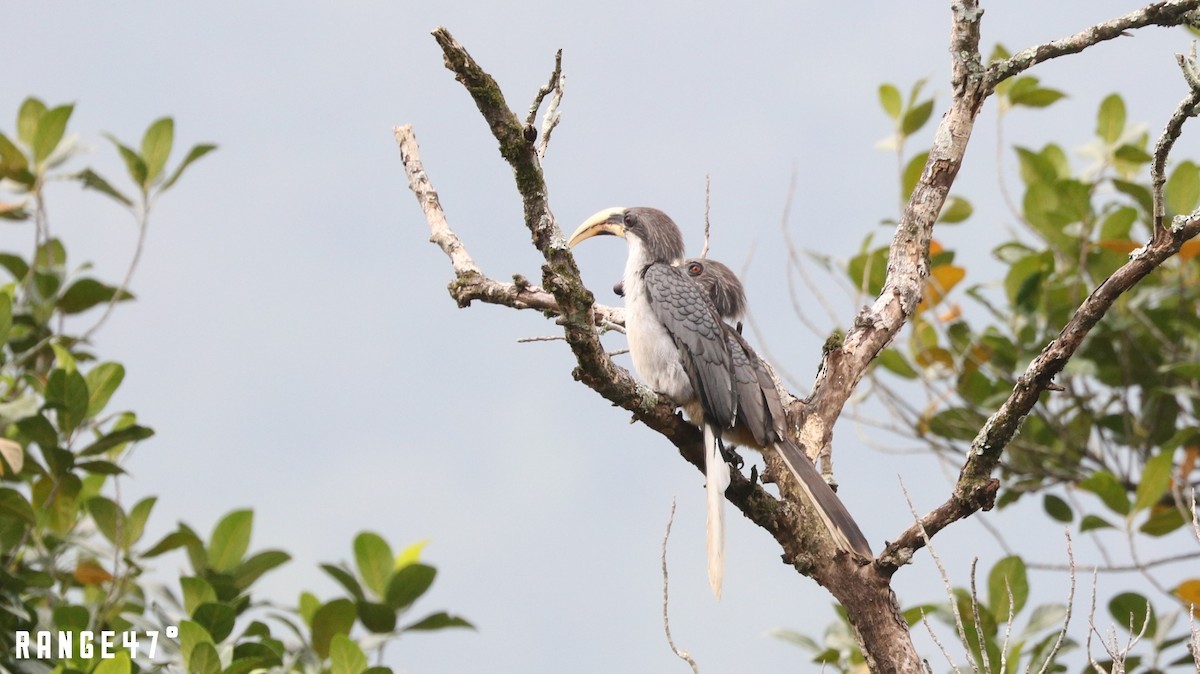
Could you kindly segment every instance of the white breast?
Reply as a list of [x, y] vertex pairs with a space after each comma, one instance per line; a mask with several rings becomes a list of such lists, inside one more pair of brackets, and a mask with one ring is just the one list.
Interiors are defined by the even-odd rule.
[[641, 272], [645, 266], [638, 241], [630, 237], [630, 253], [624, 278], [626, 334], [635, 370], [640, 378], [653, 389], [666, 395], [681, 404], [693, 399], [694, 394], [673, 339], [656, 317], [648, 301]]

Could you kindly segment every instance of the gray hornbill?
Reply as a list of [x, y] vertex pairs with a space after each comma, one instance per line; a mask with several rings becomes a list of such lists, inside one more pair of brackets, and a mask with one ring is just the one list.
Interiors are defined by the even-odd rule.
[[708, 291], [690, 277], [687, 270], [677, 266], [683, 259], [684, 243], [678, 227], [663, 211], [651, 208], [608, 208], [590, 217], [572, 235], [567, 244], [572, 247], [590, 237], [607, 234], [625, 238], [630, 249], [623, 277], [626, 311], [626, 333], [635, 370], [651, 388], [666, 395], [683, 408], [689, 419], [704, 430], [708, 508], [708, 574], [713, 591], [719, 598], [723, 575], [723, 501], [730, 474], [717, 442], [718, 436], [755, 449], [774, 447], [809, 496], [839, 547], [870, 557], [870, 549], [852, 518], [800, 449], [782, 433], [784, 421], [781, 402], [768, 373], [738, 333], [724, 322], [709, 293], [732, 294], [735, 300], [725, 308], [739, 314], [745, 299], [730, 282], [715, 278]]
[[[784, 408], [772, 375], [768, 367], [741, 335], [741, 320], [744, 315], [746, 300], [742, 284], [729, 267], [715, 260], [693, 258], [684, 261], [682, 267], [702, 288], [712, 301], [719, 314], [728, 321], [736, 322], [737, 328], [724, 324], [724, 333], [732, 355], [739, 394], [738, 424], [724, 436], [732, 442], [758, 450], [773, 445], [811, 501], [817, 505], [817, 512], [838, 546], [869, 558], [872, 554], [868, 543], [855, 521], [835, 493], [820, 475], [807, 455], [787, 434]], [[749, 384], [751, 369], [754, 374], [754, 382]]]

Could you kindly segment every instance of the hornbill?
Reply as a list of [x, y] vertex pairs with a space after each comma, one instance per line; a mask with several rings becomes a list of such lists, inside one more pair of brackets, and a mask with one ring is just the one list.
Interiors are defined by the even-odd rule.
[[[737, 332], [724, 323], [709, 293], [680, 266], [685, 246], [678, 226], [662, 211], [647, 207], [625, 208], [609, 208], [590, 217], [570, 236], [568, 247], [597, 235], [615, 235], [627, 239], [629, 252], [623, 277], [626, 311], [626, 333], [635, 370], [651, 388], [672, 398], [704, 432], [708, 510], [708, 576], [715, 595], [720, 596], [723, 574], [723, 495], [730, 482], [729, 466], [723, 459], [717, 439], [723, 435], [733, 442], [759, 450], [773, 446], [810, 497], [839, 547], [870, 557], [870, 549], [854, 521], [802, 451], [783, 434], [783, 409], [768, 373]], [[732, 283], [712, 284], [711, 291], [730, 292]], [[745, 305], [739, 292], [733, 294], [739, 301], [726, 309]]]

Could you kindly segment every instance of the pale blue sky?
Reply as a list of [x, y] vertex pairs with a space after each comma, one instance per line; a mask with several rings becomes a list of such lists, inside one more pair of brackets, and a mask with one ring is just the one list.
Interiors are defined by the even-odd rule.
[[[780, 626], [818, 634], [833, 617], [829, 595], [782, 564], [770, 537], [736, 516], [730, 524], [725, 598], [713, 601], [704, 579], [702, 478], [671, 446], [570, 378], [572, 359], [563, 343], [517, 344], [518, 338], [555, 333], [538, 314], [481, 306], [459, 311], [444, 291], [451, 273], [407, 187], [390, 127], [411, 122], [448, 216], [482, 268], [495, 277], [540, 277], [509, 170], [469, 97], [444, 66], [429, 30], [444, 23], [498, 80], [522, 116], [561, 46], [568, 90], [546, 164], [552, 206], [564, 229], [611, 205], [657, 205], [684, 224], [692, 250], [699, 248], [705, 174], [712, 175], [712, 254], [738, 267], [753, 253], [756, 266], [746, 283], [761, 342], [803, 383], [814, 373], [822, 343], [795, 318], [786, 292], [780, 218], [793, 166], [798, 178], [790, 232], [807, 249], [849, 258], [896, 208], [895, 157], [873, 147], [891, 128], [877, 104], [877, 85], [929, 77], [939, 116], [947, 100], [949, 3], [645, 2], [405, 3], [363, 2], [44, 4], [8, 6], [0, 128], [10, 129], [19, 101], [31, 93], [50, 103], [77, 102], [71, 128], [96, 150], [82, 161], [117, 179], [121, 164], [101, 131], [135, 143], [150, 120], [173, 114], [178, 144], [218, 143], [154, 212], [147, 252], [133, 287], [140, 301], [122, 308], [97, 340], [97, 351], [129, 368], [115, 404], [135, 410], [158, 434], [134, 455], [123, 496], [160, 495], [149, 533], [158, 537], [181, 519], [204, 532], [228, 509], [250, 506], [256, 510], [254, 549], [287, 548], [296, 560], [261, 583], [276, 602], [293, 603], [300, 589], [335, 592], [316, 563], [348, 559], [355, 532], [375, 529], [396, 546], [430, 538], [426, 556], [442, 573], [417, 613], [446, 608], [473, 620], [480, 630], [416, 635], [389, 649], [389, 661], [407, 672], [597, 672], [686, 671], [667, 650], [661, 627], [659, 548], [671, 497], [680, 504], [671, 545], [673, 635], [708, 671], [816, 671], [802, 651], [765, 635]], [[1157, 28], [1033, 72], [1072, 97], [1047, 111], [1010, 114], [1007, 140], [1037, 147], [1052, 138], [1073, 148], [1089, 141], [1097, 103], [1112, 90], [1125, 93], [1131, 119], [1158, 129], [1184, 92], [1171, 54], [1187, 48], [1187, 34]], [[896, 476], [902, 477], [922, 512], [942, 501], [951, 477], [926, 456], [879, 454], [843, 423], [834, 441], [841, 495], [877, 549], [910, 521]], [[116, 280], [132, 251], [134, 232], [125, 214], [98, 196], [55, 184], [49, 194], [53, 230], [65, 239], [72, 263], [95, 260], [101, 276]], [[978, 206], [972, 223], [937, 235], [986, 279], [988, 251], [1012, 222], [996, 194], [994, 107], [988, 104], [956, 190]], [[1133, 9], [1135, 1], [987, 2], [983, 41], [1016, 50]], [[935, 539], [957, 584], [963, 584], [973, 554], [988, 568], [1000, 549], [978, 524], [958, 524]], [[1001, 527], [1021, 526], [1021, 551], [1034, 559], [1057, 560], [1061, 538], [1032, 508], [990, 516]], [[578, 254], [586, 280], [607, 303], [626, 254], [617, 241], [601, 241]], [[896, 580], [904, 604], [938, 599], [941, 586], [925, 553]], [[0, 248], [27, 248], [28, 227], [4, 226]], [[1040, 574], [1033, 589], [1054, 588], [1046, 602], [1066, 595], [1062, 576]], [[831, 284], [829, 294], [845, 325], [858, 307]], [[185, 563], [169, 557], [159, 567], [169, 574]], [[1196, 157], [1194, 134], [1180, 148]]]

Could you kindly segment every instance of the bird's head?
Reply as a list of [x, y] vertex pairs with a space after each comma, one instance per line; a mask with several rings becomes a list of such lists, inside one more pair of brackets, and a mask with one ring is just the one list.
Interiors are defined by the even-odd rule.
[[683, 258], [684, 244], [679, 227], [663, 211], [648, 207], [613, 207], [596, 213], [579, 226], [568, 240], [568, 246], [573, 247], [583, 240], [600, 235], [614, 235], [627, 239], [632, 247], [639, 248], [647, 263], [658, 262], [673, 264]]
[[732, 321], [740, 321], [744, 315], [746, 302], [743, 286], [732, 270], [724, 264], [715, 260], [700, 258], [691, 258], [684, 261], [681, 265], [687, 274], [702, 287], [712, 301], [722, 318]]

